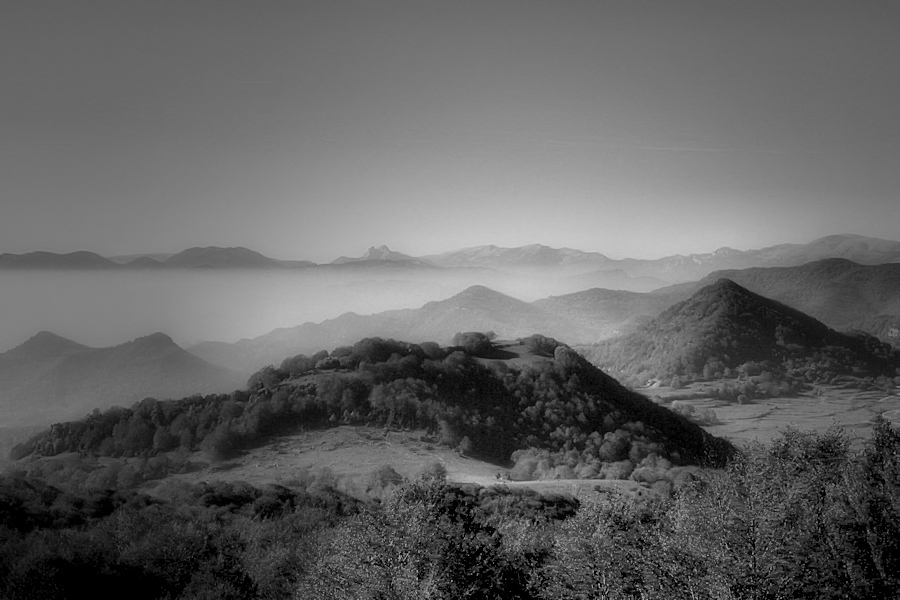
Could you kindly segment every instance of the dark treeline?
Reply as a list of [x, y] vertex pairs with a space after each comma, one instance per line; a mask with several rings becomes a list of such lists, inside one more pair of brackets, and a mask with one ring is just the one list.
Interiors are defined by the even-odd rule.
[[56, 599], [78, 596], [191, 599], [346, 599], [497, 598], [547, 600], [586, 598], [685, 600], [732, 598], [738, 600], [794, 598], [839, 599], [897, 598], [900, 587], [900, 433], [878, 417], [871, 440], [863, 450], [853, 451], [840, 429], [818, 434], [789, 430], [768, 446], [756, 445], [734, 455], [725, 469], [704, 472], [698, 480], [678, 487], [670, 498], [585, 494], [579, 503], [540, 499], [532, 493], [450, 486], [437, 472], [400, 484], [380, 502], [357, 502], [329, 488], [295, 490], [274, 486], [258, 489], [243, 483], [184, 485], [165, 503], [130, 492], [67, 493], [28, 479], [0, 479], [0, 597]]
[[[443, 349], [434, 344], [411, 344], [372, 337], [328, 353], [287, 358], [280, 367], [268, 366], [250, 377], [247, 391], [161, 402], [148, 398], [132, 407], [96, 411], [81, 421], [59, 424], [14, 449], [10, 458], [17, 459], [33, 453], [49, 457], [69, 452], [79, 453], [91, 474], [70, 472], [71, 478], [146, 479], [190, 468], [190, 451], [205, 450], [213, 459], [227, 459], [273, 435], [302, 428], [317, 428], [348, 424], [425, 430], [436, 441], [466, 454], [513, 466], [514, 478], [628, 478], [668, 486], [679, 474], [676, 466], [701, 463], [720, 464], [731, 450], [727, 442], [714, 438], [695, 425], [618, 384], [568, 348], [540, 335], [523, 342], [535, 352], [555, 357], [518, 365], [478, 357], [499, 354], [483, 334], [462, 334], [463, 346]], [[96, 457], [136, 457], [127, 467], [141, 472], [112, 473], [97, 466]], [[53, 482], [64, 484], [62, 471]], [[45, 467], [31, 462], [32, 469]]]

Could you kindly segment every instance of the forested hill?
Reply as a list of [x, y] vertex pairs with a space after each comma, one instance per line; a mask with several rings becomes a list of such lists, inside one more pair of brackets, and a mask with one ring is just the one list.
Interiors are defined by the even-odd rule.
[[807, 314], [840, 331], [858, 329], [879, 337], [884, 341], [900, 343], [900, 336], [890, 337], [889, 332], [900, 328], [900, 263], [873, 264], [859, 264], [843, 258], [830, 258], [795, 266], [716, 271], [698, 282], [659, 289], [653, 294], [670, 294], [685, 299], [698, 290], [724, 277], [760, 295], [782, 302]]
[[324, 348], [353, 343], [367, 336], [377, 336], [408, 340], [415, 342], [432, 341], [448, 345], [456, 332], [468, 330], [493, 331], [505, 338], [516, 338], [537, 332], [562, 339], [569, 339], [578, 329], [565, 319], [526, 302], [476, 284], [447, 299], [429, 302], [417, 309], [399, 309], [368, 315], [349, 313], [318, 323], [306, 323], [295, 327], [281, 328], [251, 339], [244, 339], [235, 343], [205, 342], [189, 347], [188, 351], [213, 364], [245, 372], [252, 372], [267, 364], [279, 363], [285, 356], [298, 352], [312, 353]]
[[85, 455], [156, 457], [175, 450], [204, 450], [222, 459], [280, 432], [345, 424], [427, 429], [437, 442], [457, 449], [466, 454], [513, 466], [514, 478], [635, 478], [653, 483], [676, 465], [707, 463], [720, 464], [731, 451], [729, 442], [710, 436], [698, 426], [618, 384], [572, 350], [540, 335], [497, 347], [480, 334], [465, 334], [458, 338], [459, 347], [441, 348], [434, 343], [412, 344], [372, 337], [313, 357], [300, 355], [285, 360], [280, 368], [268, 367], [250, 377], [249, 391], [163, 402], [147, 399], [130, 408], [98, 411], [81, 421], [59, 424], [13, 450], [12, 458], [75, 452]]
[[756, 294], [727, 279], [722, 279], [697, 291], [688, 299], [672, 306], [631, 334], [586, 348], [584, 352], [593, 363], [617, 375], [643, 382], [652, 378], [668, 380], [673, 377], [704, 378], [727, 376], [739, 370], [759, 369], [796, 376], [811, 381], [830, 378], [840, 374], [873, 375], [895, 375], [900, 363], [900, 354], [875, 338], [865, 334], [849, 335], [836, 332], [812, 317], [778, 302]]

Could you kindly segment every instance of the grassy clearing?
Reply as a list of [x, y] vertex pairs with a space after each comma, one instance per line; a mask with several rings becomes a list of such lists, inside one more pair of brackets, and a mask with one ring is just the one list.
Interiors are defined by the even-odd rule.
[[[403, 431], [366, 427], [342, 426], [323, 430], [301, 432], [276, 438], [270, 444], [250, 450], [237, 459], [218, 463], [210, 462], [199, 452], [190, 459], [204, 467], [189, 473], [173, 475], [166, 479], [197, 483], [203, 481], [244, 481], [256, 486], [273, 483], [294, 487], [311, 473], [320, 476], [324, 472], [343, 489], [363, 492], [367, 481], [382, 467], [389, 466], [406, 479], [415, 478], [429, 466], [439, 462], [446, 470], [448, 481], [482, 486], [505, 485], [511, 489], [526, 488], [545, 494], [564, 494], [577, 496], [598, 489], [609, 492], [616, 490], [636, 494], [649, 493], [646, 487], [634, 481], [584, 480], [563, 480], [519, 482], [497, 479], [508, 472], [504, 467], [461, 455], [455, 451], [439, 445], [422, 430]], [[162, 482], [155, 481], [146, 483], [145, 489], [150, 492]]]
[[697, 409], [712, 409], [717, 417], [717, 423], [702, 426], [711, 434], [728, 439], [735, 443], [754, 441], [768, 443], [788, 427], [824, 432], [833, 425], [841, 426], [860, 444], [870, 437], [872, 420], [877, 413], [895, 423], [900, 423], [900, 397], [896, 389], [892, 394], [881, 390], [863, 390], [851, 387], [832, 385], [816, 385], [812, 390], [793, 397], [779, 397], [752, 401], [746, 404], [730, 403], [710, 397], [706, 392], [714, 383], [700, 382], [675, 390], [665, 386], [645, 391], [648, 396], [661, 398], [665, 404], [675, 400], [693, 405]]

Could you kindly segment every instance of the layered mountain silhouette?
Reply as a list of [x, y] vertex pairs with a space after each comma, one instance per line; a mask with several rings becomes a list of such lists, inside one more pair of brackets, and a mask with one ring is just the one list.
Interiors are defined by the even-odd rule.
[[256, 338], [241, 340], [233, 344], [221, 342], [206, 342], [190, 347], [189, 351], [211, 363], [242, 371], [255, 370], [267, 364], [276, 364], [288, 356], [303, 353], [313, 353], [323, 349], [351, 343], [364, 337], [373, 336], [410, 340], [415, 342], [432, 341], [449, 345], [454, 334], [463, 331], [483, 331], [492, 330], [502, 337], [513, 338], [539, 333], [560, 339], [572, 339], [577, 330], [570, 322], [536, 306], [500, 293], [483, 286], [473, 286], [446, 300], [430, 302], [420, 308], [393, 310], [366, 316], [350, 313], [319, 323], [308, 323], [295, 327], [278, 329]]
[[697, 280], [717, 270], [777, 266], [793, 266], [827, 258], [843, 258], [870, 265], [900, 261], [900, 242], [848, 234], [823, 237], [806, 244], [785, 244], [743, 251], [725, 247], [709, 253], [674, 255], [657, 259], [611, 259], [605, 255], [566, 248], [556, 249], [536, 244], [517, 248], [503, 248], [495, 246], [483, 246], [423, 257], [437, 265], [461, 267], [474, 266], [501, 270], [526, 268], [555, 269], [561, 272], [582, 273], [620, 269], [632, 278], [647, 277], [669, 282], [680, 282]]
[[602, 269], [574, 275], [570, 275], [559, 279], [557, 283], [569, 288], [574, 292], [594, 288], [617, 290], [625, 290], [635, 292], [649, 292], [667, 286], [668, 282], [658, 278], [649, 276], [632, 277], [622, 269]]
[[638, 326], [650, 320], [671, 304], [680, 299], [675, 296], [663, 294], [650, 294], [599, 288], [594, 288], [583, 291], [559, 296], [553, 296], [533, 302], [533, 306], [568, 322], [574, 330], [572, 337], [564, 338], [574, 343], [583, 343], [597, 341], [617, 336], [634, 331]]
[[673, 282], [698, 280], [716, 271], [728, 269], [742, 269], [754, 267], [780, 267], [795, 266], [828, 258], [844, 258], [863, 264], [872, 265], [900, 261], [900, 242], [849, 234], [826, 236], [805, 244], [783, 244], [764, 248], [741, 251], [729, 248], [722, 248], [710, 253], [675, 255], [654, 260], [623, 259], [613, 266], [623, 269], [633, 277], [650, 276]]
[[860, 264], [871, 265], [900, 261], [900, 242], [856, 235], [845, 234], [827, 236], [805, 244], [785, 244], [743, 251], [725, 247], [709, 253], [667, 256], [659, 259], [612, 259], [603, 254], [568, 248], [554, 248], [538, 244], [509, 248], [487, 245], [418, 257], [391, 250], [388, 246], [371, 247], [363, 256], [355, 258], [343, 256], [324, 266], [303, 260], [277, 260], [245, 248], [195, 247], [173, 255], [159, 254], [119, 256], [107, 259], [90, 252], [59, 254], [44, 252], [0, 255], [0, 269], [60, 269], [147, 268], [155, 265], [146, 258], [168, 267], [189, 268], [273, 268], [318, 266], [325, 269], [352, 265], [356, 268], [378, 267], [385, 268], [475, 268], [502, 271], [528, 271], [551, 272], [560, 277], [582, 276], [584, 287], [616, 287], [614, 280], [634, 291], [644, 291], [658, 285], [699, 280], [715, 271], [756, 267], [794, 266], [829, 258], [844, 258]]
[[275, 268], [284, 267], [281, 262], [249, 249], [241, 247], [231, 247], [227, 248], [215, 247], [195, 247], [183, 251], [166, 259], [163, 264], [168, 267], [191, 268]]
[[34, 252], [23, 254], [12, 254], [8, 253], [0, 255], [0, 269], [67, 270], [126, 269], [169, 268], [263, 269], [316, 266], [312, 261], [284, 261], [267, 257], [255, 251], [242, 247], [193, 247], [173, 255], [162, 254], [121, 256], [110, 258], [105, 258], [95, 253], [82, 251], [65, 254], [60, 254], [49, 252]]
[[601, 343], [585, 352], [593, 363], [616, 374], [645, 379], [654, 377], [664, 379], [672, 376], [705, 377], [736, 369], [748, 363], [763, 363], [767, 370], [808, 373], [812, 370], [823, 374], [892, 374], [900, 365], [900, 354], [871, 336], [842, 334], [798, 310], [750, 291], [727, 278], [719, 280], [696, 291], [690, 298], [675, 304], [630, 334]]
[[148, 258], [160, 264], [173, 255], [172, 253], [147, 253], [145, 254], [139, 254], [119, 255], [107, 257], [112, 261], [124, 265], [133, 263], [138, 259]]
[[390, 250], [385, 244], [379, 247], [370, 247], [363, 256], [356, 258], [342, 256], [335, 260], [330, 264], [341, 264], [352, 263], [376, 260], [379, 261], [414, 261], [418, 259], [408, 255]]
[[117, 405], [127, 406], [145, 397], [168, 398], [181, 397], [193, 394], [231, 391], [245, 385], [247, 376], [211, 365], [181, 348], [165, 334], [157, 333], [113, 347], [90, 348], [44, 330], [0, 357], [0, 418], [4, 424], [40, 424], [55, 420], [82, 416], [93, 409]]
[[147, 256], [142, 256], [125, 263], [128, 268], [151, 269], [163, 268], [165, 266], [163, 262]]
[[39, 251], [22, 254], [12, 254], [8, 253], [0, 254], [0, 269], [67, 270], [100, 269], [114, 269], [120, 267], [120, 265], [95, 253], [83, 251], [61, 254]]
[[779, 301], [804, 312], [838, 330], [858, 329], [879, 337], [885, 341], [891, 341], [890, 332], [900, 326], [900, 263], [873, 265], [863, 265], [845, 259], [833, 258], [813, 262], [794, 267], [772, 268], [753, 268], [741, 270], [718, 271], [698, 282], [660, 289], [656, 293], [667, 296], [684, 298], [720, 278], [727, 278], [756, 293]]
[[[521, 479], [558, 478], [628, 477], [636, 467], [663, 472], [673, 465], [704, 463], [719, 466], [734, 449], [727, 441], [713, 437], [697, 425], [617, 383], [568, 347], [555, 343], [536, 354], [528, 343], [502, 343], [502, 357], [487, 361], [482, 353], [467, 349], [430, 347], [373, 337], [331, 352], [334, 365], [299, 367], [293, 373], [274, 368], [254, 376], [245, 394], [168, 402], [162, 417], [156, 403], [143, 401], [129, 409], [111, 411], [70, 423], [57, 424], [12, 450], [16, 459], [32, 454], [48, 456], [75, 451], [103, 456], [150, 455], [180, 447], [189, 452], [203, 447], [224, 457], [244, 447], [264, 443], [269, 436], [310, 428], [362, 425], [385, 425], [442, 432], [436, 443], [464, 449], [467, 454], [502, 464], [514, 464], [513, 474]], [[204, 420], [184, 418], [202, 409]], [[339, 401], [332, 398], [352, 400], [352, 411]], [[279, 387], [278, 399], [273, 397], [271, 385]], [[501, 308], [509, 300], [495, 296]], [[466, 290], [470, 294], [483, 294], [485, 290]], [[361, 368], [372, 376], [359, 378]], [[404, 399], [388, 402], [385, 396]]]
[[538, 244], [533, 244], [521, 247], [507, 248], [490, 245], [481, 246], [429, 256], [423, 258], [437, 265], [447, 267], [477, 267], [497, 269], [542, 268], [597, 270], [612, 264], [614, 261], [599, 253], [593, 253], [567, 248], [557, 249]]

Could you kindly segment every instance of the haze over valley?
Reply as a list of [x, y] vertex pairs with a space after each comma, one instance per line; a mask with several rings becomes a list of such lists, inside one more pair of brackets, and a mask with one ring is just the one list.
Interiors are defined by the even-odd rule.
[[0, 28], [0, 598], [14, 600], [91, 597], [154, 600], [441, 599], [757, 600], [761, 598], [900, 598], [900, 40], [900, 3], [805, 0], [720, 2], [421, 0], [80, 2], [5, 2]]

